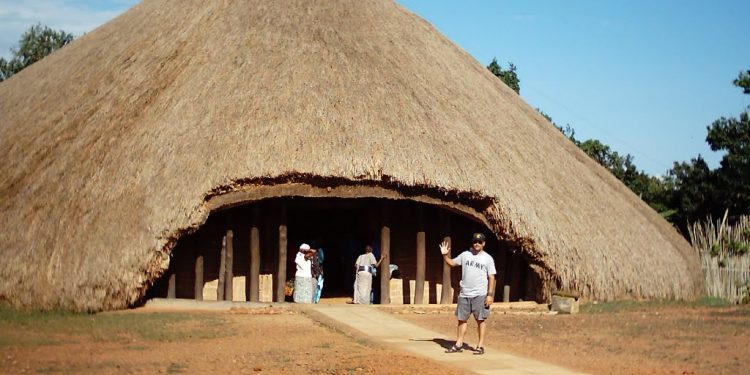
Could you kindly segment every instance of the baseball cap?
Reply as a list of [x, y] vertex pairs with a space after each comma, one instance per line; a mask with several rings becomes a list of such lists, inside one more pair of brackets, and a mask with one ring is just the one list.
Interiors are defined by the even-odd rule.
[[301, 244], [299, 249], [302, 250], [309, 250], [311, 249], [310, 245], [309, 245], [305, 243], [304, 243], [302, 244]]
[[485, 235], [482, 233], [474, 233], [472, 236], [472, 242], [485, 242]]

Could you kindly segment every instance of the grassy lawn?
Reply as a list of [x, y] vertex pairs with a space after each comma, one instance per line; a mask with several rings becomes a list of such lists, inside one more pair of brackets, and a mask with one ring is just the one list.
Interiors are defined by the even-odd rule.
[[[225, 319], [215, 314], [194, 314], [161, 312], [143, 313], [110, 313], [98, 314], [74, 313], [63, 311], [30, 311], [18, 310], [3, 302], [0, 306], [0, 347], [52, 345], [57, 345], [81, 339], [90, 339], [97, 342], [129, 343], [143, 341], [169, 342], [190, 339], [215, 338], [232, 334]], [[134, 350], [144, 349], [143, 345], [129, 345]]]
[[695, 301], [656, 300], [652, 301], [619, 301], [607, 302], [589, 303], [581, 305], [580, 312], [593, 314], [598, 313], [609, 313], [631, 311], [659, 308], [677, 308], [682, 307], [686, 308], [707, 307], [728, 307], [733, 305], [724, 299], [708, 297], [703, 297]]

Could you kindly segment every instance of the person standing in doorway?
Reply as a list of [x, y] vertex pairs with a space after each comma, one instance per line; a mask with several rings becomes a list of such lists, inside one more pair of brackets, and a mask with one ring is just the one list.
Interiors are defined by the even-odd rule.
[[300, 247], [295, 258], [296, 269], [293, 296], [294, 303], [312, 303], [313, 290], [312, 285], [312, 263], [311, 259], [312, 255], [311, 249], [309, 245], [304, 242]]
[[312, 279], [313, 287], [313, 303], [319, 303], [320, 297], [321, 297], [324, 280], [324, 273], [323, 268], [324, 256], [323, 249], [318, 246], [317, 248], [313, 249], [314, 251], [312, 259], [312, 273], [313, 281]]
[[377, 261], [372, 253], [372, 247], [368, 244], [365, 248], [365, 253], [360, 255], [355, 262], [356, 273], [356, 277], [353, 303], [358, 304], [370, 304], [372, 285], [372, 281], [373, 275], [376, 269], [387, 256], [381, 256], [380, 260]]
[[485, 250], [485, 236], [481, 233], [476, 233], [472, 235], [472, 245], [470, 249], [463, 252], [455, 258], [450, 258], [450, 245], [444, 241], [439, 246], [445, 263], [452, 267], [462, 267], [462, 277], [460, 283], [460, 292], [455, 314], [458, 321], [456, 343], [445, 353], [455, 353], [463, 351], [464, 337], [467, 330], [469, 316], [473, 314], [478, 326], [478, 343], [474, 350], [474, 354], [484, 354], [484, 341], [486, 329], [486, 320], [490, 314], [490, 305], [494, 302], [496, 268], [492, 257]]

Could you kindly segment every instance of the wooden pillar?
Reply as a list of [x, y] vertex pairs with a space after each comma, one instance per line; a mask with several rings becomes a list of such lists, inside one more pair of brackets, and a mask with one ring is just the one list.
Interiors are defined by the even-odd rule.
[[195, 300], [200, 301], [204, 300], [203, 299], [204, 272], [204, 259], [202, 255], [200, 255], [196, 258], [195, 265], [195, 275], [194, 296]]
[[425, 273], [426, 264], [425, 243], [425, 232], [422, 231], [417, 232], [416, 255], [416, 264], [415, 291], [415, 304], [424, 304], [424, 295]]
[[[452, 304], [453, 302], [452, 284], [451, 271], [451, 267], [443, 261], [442, 270], [442, 283], [441, 304]], [[443, 239], [448, 245], [450, 248], [452, 240], [450, 236], [445, 236]]]
[[220, 259], [218, 276], [217, 295], [217, 301], [223, 301], [224, 299], [225, 284], [226, 270], [226, 235], [222, 239], [222, 246], [220, 254]]
[[[443, 261], [442, 264], [442, 289], [440, 303], [443, 304], [452, 304], [453, 302], [452, 284], [451, 271], [451, 267]], [[450, 221], [450, 216], [442, 211], [440, 214], [441, 229], [444, 235], [443, 240], [445, 242], [450, 246], [452, 245], [452, 240], [450, 234], [451, 230]]]
[[257, 205], [253, 209], [253, 226], [250, 232], [250, 268], [249, 293], [245, 294], [249, 296], [249, 302], [259, 302], [259, 276], [261, 259], [260, 261], [260, 246], [258, 222], [259, 220], [259, 209]]
[[167, 298], [172, 299], [176, 298], [176, 277], [175, 273], [171, 273], [169, 278], [168, 287]]
[[418, 207], [418, 230], [416, 237], [416, 268], [414, 304], [424, 304], [424, 292], [425, 276], [426, 260], [425, 245], [424, 216], [422, 207]]
[[[383, 210], [383, 225], [381, 229], [381, 257], [385, 257], [380, 266], [380, 279], [381, 283], [380, 294], [380, 304], [390, 304], [390, 266], [390, 229], [388, 225], [388, 206], [385, 206]], [[386, 205], [389, 203], [385, 202], [383, 203]]]
[[233, 301], [233, 231], [228, 229], [225, 236], [226, 240], [226, 251], [225, 258], [226, 266], [225, 273], [226, 271], [225, 282], [225, 290], [224, 294], [225, 300], [229, 301]]
[[286, 213], [286, 207], [282, 202], [281, 213], [281, 218], [279, 228], [278, 264], [276, 292], [276, 302], [285, 302], [286, 269], [287, 257], [287, 236]]

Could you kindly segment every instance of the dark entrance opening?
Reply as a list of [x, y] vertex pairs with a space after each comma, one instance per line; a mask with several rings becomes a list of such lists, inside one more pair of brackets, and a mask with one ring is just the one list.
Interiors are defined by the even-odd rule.
[[[529, 268], [527, 260], [509, 244], [494, 237], [489, 229], [482, 223], [448, 209], [413, 201], [370, 198], [347, 199], [341, 198], [310, 198], [288, 197], [267, 199], [214, 212], [198, 230], [179, 239], [173, 251], [169, 269], [148, 291], [146, 298], [167, 297], [171, 286], [175, 298], [196, 298], [196, 258], [203, 257], [203, 282], [212, 283], [218, 279], [223, 238], [230, 229], [233, 234], [232, 246], [233, 250], [232, 273], [234, 277], [245, 277], [240, 296], [235, 293], [234, 300], [248, 300], [250, 283], [250, 232], [252, 227], [258, 228], [260, 248], [260, 274], [273, 281], [273, 287], [266, 286], [266, 298], [270, 298], [268, 290], [274, 293], [272, 299], [277, 300], [280, 225], [285, 225], [287, 237], [286, 248], [286, 280], [294, 279], [295, 270], [294, 257], [301, 242], [323, 248], [325, 256], [324, 266], [325, 280], [321, 301], [332, 298], [351, 298], [355, 276], [354, 262], [366, 245], [372, 245], [376, 258], [380, 257], [381, 231], [384, 225], [390, 228], [390, 264], [398, 265], [398, 272], [393, 275], [402, 281], [390, 280], [391, 285], [401, 285], [402, 295], [395, 295], [390, 291], [391, 303], [410, 303], [417, 269], [416, 238], [418, 232], [423, 231], [425, 238], [425, 280], [429, 287], [429, 296], [424, 297], [427, 303], [441, 303], [438, 284], [442, 286], [443, 264], [438, 245], [446, 235], [451, 237], [454, 256], [469, 248], [471, 232], [484, 232], [487, 236], [487, 251], [494, 257], [498, 274], [496, 300], [502, 301], [503, 285], [510, 285], [510, 301], [535, 300], [539, 283]], [[461, 272], [459, 267], [451, 271], [454, 302], [457, 297]], [[379, 276], [373, 280], [374, 302], [379, 303], [380, 285]]]

